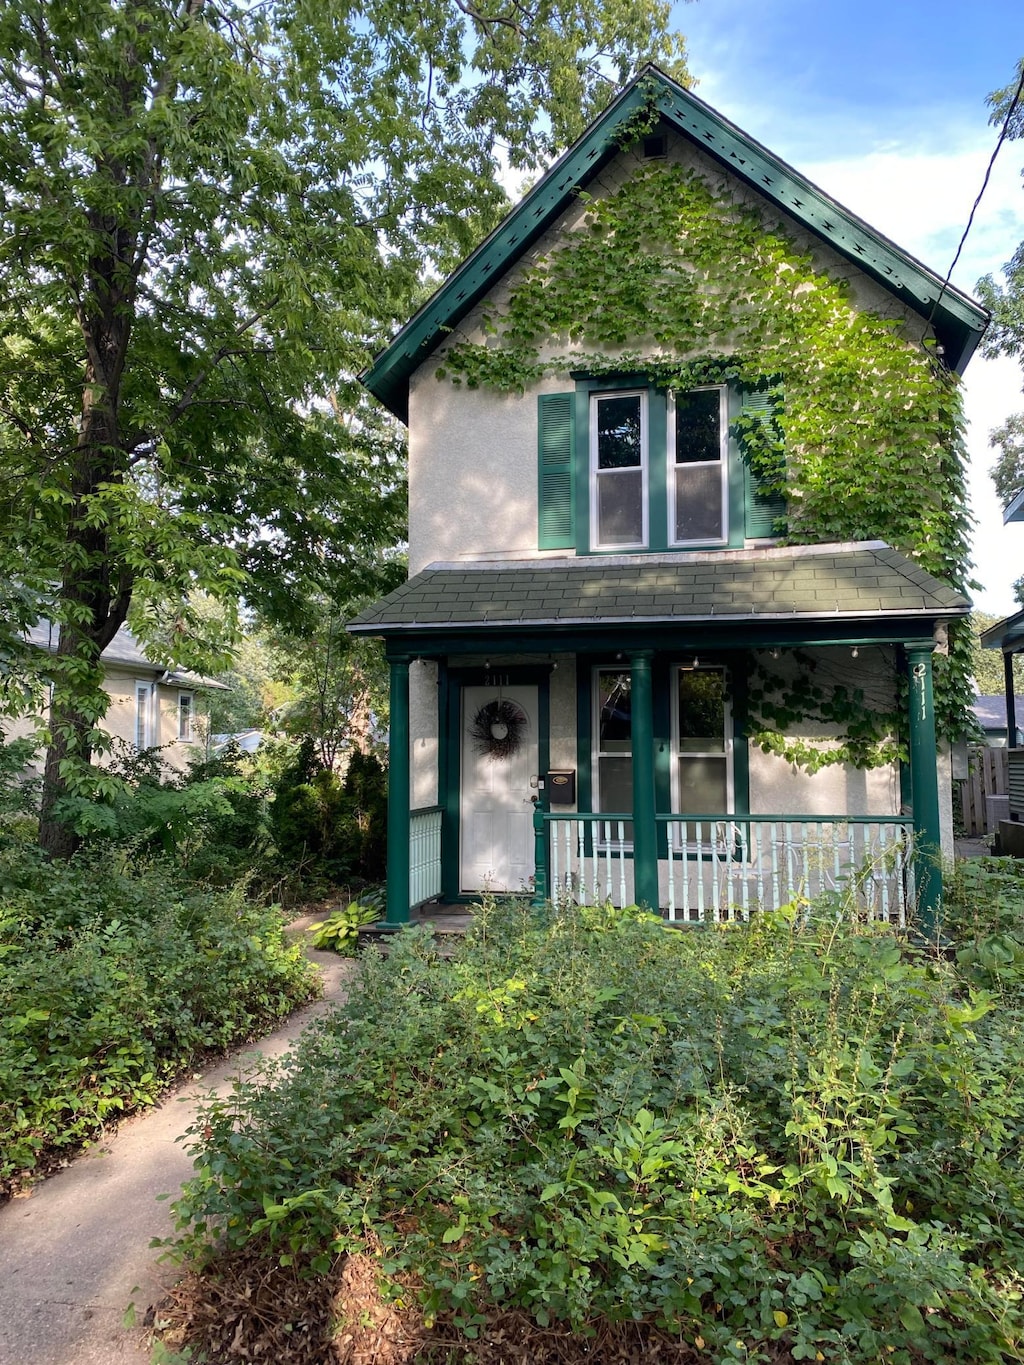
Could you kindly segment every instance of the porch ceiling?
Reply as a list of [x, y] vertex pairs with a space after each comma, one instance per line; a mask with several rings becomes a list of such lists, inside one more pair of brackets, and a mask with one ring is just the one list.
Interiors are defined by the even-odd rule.
[[1024, 610], [996, 623], [981, 634], [981, 645], [986, 648], [1001, 649], [1003, 653], [1014, 654], [1024, 652]]
[[931, 634], [933, 622], [965, 614], [970, 608], [969, 600], [881, 541], [850, 544], [782, 547], [659, 555], [605, 556], [431, 565], [356, 617], [348, 629], [358, 634], [404, 637], [460, 634], [490, 642], [496, 634], [577, 635], [603, 629], [629, 630], [700, 625], [707, 635], [742, 625], [753, 639], [761, 628], [777, 625], [800, 626], [808, 638], [826, 638], [831, 625], [845, 639], [856, 626], [866, 638], [889, 636], [887, 625], [919, 637]]

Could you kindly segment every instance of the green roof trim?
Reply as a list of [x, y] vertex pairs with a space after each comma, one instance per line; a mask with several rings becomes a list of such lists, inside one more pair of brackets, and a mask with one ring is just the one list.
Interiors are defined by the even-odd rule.
[[575, 196], [617, 153], [619, 133], [653, 93], [666, 123], [925, 318], [930, 317], [950, 368], [962, 373], [989, 321], [987, 310], [875, 230], [699, 98], [652, 65], [647, 67], [627, 85], [589, 128], [401, 330], [361, 378], [364, 384], [399, 418], [408, 420], [408, 379], [448, 331], [458, 324], [499, 279], [563, 212]]
[[881, 541], [851, 544], [761, 548], [746, 550], [627, 556], [606, 556], [432, 565], [357, 616], [347, 627], [352, 633], [385, 636], [410, 632], [522, 628], [555, 632], [568, 627], [644, 626], [701, 622], [718, 626], [744, 622], [799, 621], [855, 622], [887, 617], [919, 618], [930, 636], [932, 622], [965, 614], [971, 607], [966, 598]]

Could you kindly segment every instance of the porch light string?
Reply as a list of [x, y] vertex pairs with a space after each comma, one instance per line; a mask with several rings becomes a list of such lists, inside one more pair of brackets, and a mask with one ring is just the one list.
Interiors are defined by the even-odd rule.
[[1024, 61], [1022, 61], [1020, 78], [1014, 95], [1004, 120], [994, 149], [988, 163], [981, 187], [971, 209], [968, 221], [946, 276], [935, 300], [928, 318], [928, 325], [931, 325], [938, 307], [950, 283], [951, 277], [961, 254], [983, 196], [988, 186], [995, 161], [1008, 133], [1011, 121], [1024, 93]]

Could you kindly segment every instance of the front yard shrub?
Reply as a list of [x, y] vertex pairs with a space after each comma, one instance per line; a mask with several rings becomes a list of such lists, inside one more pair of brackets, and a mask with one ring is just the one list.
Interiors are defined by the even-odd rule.
[[0, 846], [0, 1193], [96, 1133], [105, 1122], [150, 1102], [173, 1077], [202, 1056], [252, 1036], [312, 993], [312, 975], [300, 947], [285, 940], [281, 912], [249, 903], [240, 890], [212, 891], [187, 882], [180, 868], [161, 861], [130, 863], [112, 850], [94, 850], [65, 863], [47, 863], [29, 846]]
[[1024, 1257], [1024, 1030], [1014, 997], [990, 989], [974, 964], [921, 955], [885, 932], [855, 924], [833, 910], [807, 916], [793, 908], [743, 926], [680, 933], [635, 910], [483, 906], [464, 945], [446, 960], [421, 930], [400, 933], [386, 958], [369, 952], [349, 1002], [309, 1033], [295, 1055], [205, 1110], [194, 1129], [198, 1171], [176, 1207], [182, 1249], [199, 1265], [243, 1252], [324, 1274], [340, 1252], [373, 1258], [386, 1294], [420, 1301], [425, 1324], [460, 1328], [465, 1360], [491, 1317], [513, 1310], [586, 1339], [611, 1321], [659, 1331], [709, 1361], [996, 1362], [1024, 1359], [1020, 1266]]

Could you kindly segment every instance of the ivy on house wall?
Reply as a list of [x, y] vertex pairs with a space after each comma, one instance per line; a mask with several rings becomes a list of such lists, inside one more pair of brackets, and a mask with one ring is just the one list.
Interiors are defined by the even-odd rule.
[[[457, 383], [517, 392], [549, 375], [635, 373], [662, 387], [731, 382], [772, 394], [773, 420], [734, 423], [733, 432], [758, 475], [787, 497], [786, 543], [885, 540], [940, 579], [964, 592], [970, 585], [962, 410], [957, 377], [946, 370], [931, 346], [904, 335], [902, 321], [856, 307], [850, 285], [818, 269], [811, 256], [754, 210], [716, 195], [699, 173], [670, 161], [643, 162], [618, 191], [601, 198], [580, 194], [586, 209], [581, 223], [515, 281], [502, 307], [484, 309], [485, 342], [452, 341], [437, 373]], [[860, 701], [823, 684], [797, 692], [780, 678], [760, 687], [754, 724], [760, 744], [810, 767], [843, 760], [870, 767], [890, 760], [900, 746], [886, 740], [901, 713], [885, 706], [865, 721]], [[950, 627], [948, 655], [936, 656], [936, 710], [939, 733], [949, 739], [963, 733], [970, 695], [970, 641], [967, 626], [959, 621]], [[787, 741], [782, 722], [790, 713], [844, 726], [846, 740], [811, 757], [808, 744]]]

